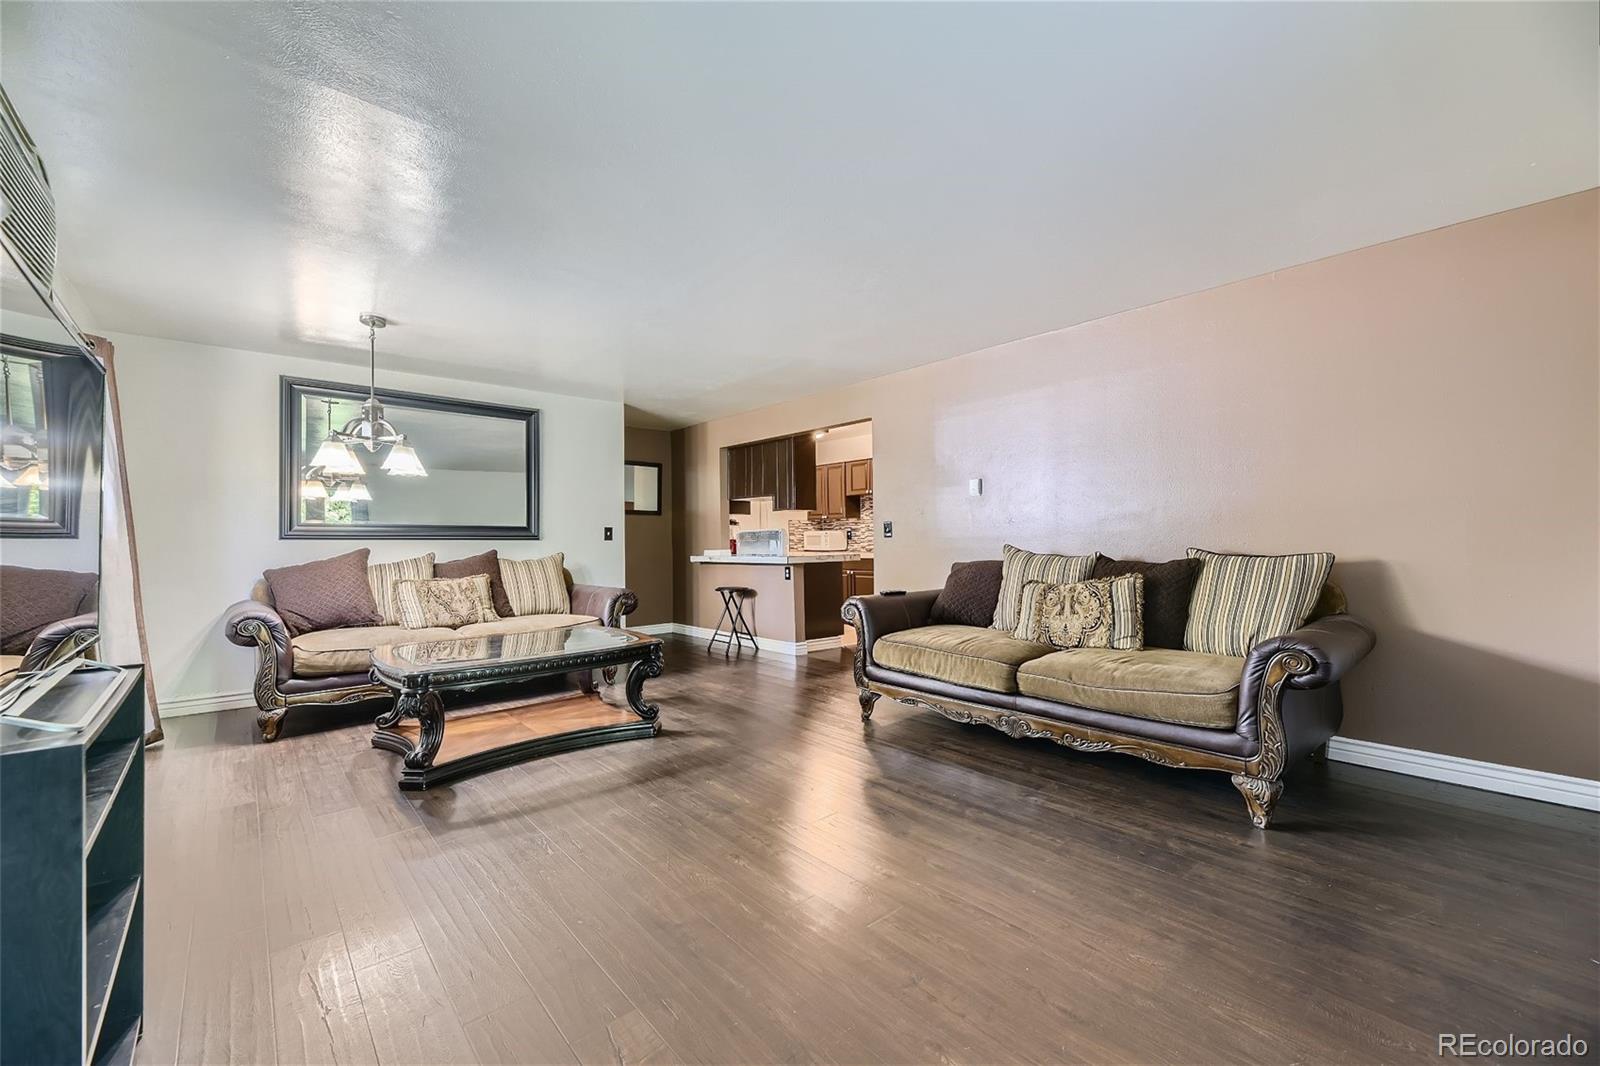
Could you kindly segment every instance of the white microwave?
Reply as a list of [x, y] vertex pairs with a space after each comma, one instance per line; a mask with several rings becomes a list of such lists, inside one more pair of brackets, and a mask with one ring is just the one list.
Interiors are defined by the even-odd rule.
[[842, 552], [847, 550], [848, 540], [846, 530], [807, 530], [803, 536], [803, 550], [810, 552]]

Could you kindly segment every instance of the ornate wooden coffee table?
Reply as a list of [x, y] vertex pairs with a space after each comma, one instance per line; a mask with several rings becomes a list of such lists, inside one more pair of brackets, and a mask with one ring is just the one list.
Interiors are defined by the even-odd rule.
[[[399, 785], [402, 790], [422, 790], [463, 776], [520, 762], [541, 755], [658, 734], [660, 709], [642, 698], [643, 683], [662, 674], [662, 642], [656, 637], [621, 629], [585, 625], [555, 630], [388, 645], [373, 650], [372, 679], [396, 692], [395, 707], [377, 718], [372, 745], [404, 756]], [[579, 672], [581, 691], [565, 698], [446, 718], [440, 693], [500, 686], [568, 672]], [[629, 666], [625, 684], [628, 709], [604, 702], [592, 682], [593, 669]]]

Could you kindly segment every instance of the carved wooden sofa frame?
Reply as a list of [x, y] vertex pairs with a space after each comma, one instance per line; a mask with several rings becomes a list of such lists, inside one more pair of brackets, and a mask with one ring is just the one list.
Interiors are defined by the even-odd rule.
[[1013, 738], [1045, 739], [1079, 751], [1127, 753], [1161, 765], [1227, 773], [1243, 797], [1253, 825], [1267, 829], [1283, 788], [1281, 777], [1292, 761], [1322, 752], [1343, 719], [1338, 680], [1376, 644], [1373, 632], [1365, 623], [1343, 612], [1318, 619], [1287, 635], [1259, 643], [1248, 656], [1241, 685], [1238, 723], [1233, 731], [1173, 725], [1029, 697], [972, 689], [885, 668], [872, 660], [872, 645], [881, 636], [926, 625], [937, 590], [852, 598], [842, 607], [842, 618], [857, 631], [854, 672], [864, 724], [880, 696], [934, 712], [959, 723], [987, 725]]
[[[294, 677], [292, 635], [264, 592], [264, 582], [258, 582], [251, 598], [233, 605], [225, 615], [224, 634], [231, 643], [257, 649], [253, 694], [258, 708], [257, 723], [263, 742], [277, 740], [285, 717], [292, 708], [341, 706], [370, 701], [394, 702], [393, 690], [373, 680], [369, 671], [313, 678]], [[568, 579], [572, 613], [596, 616], [602, 625], [616, 626], [638, 607], [635, 593], [625, 588], [570, 583]]]

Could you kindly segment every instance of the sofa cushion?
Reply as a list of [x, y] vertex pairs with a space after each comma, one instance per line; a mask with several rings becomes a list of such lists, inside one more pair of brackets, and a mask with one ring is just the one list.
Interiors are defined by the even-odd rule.
[[514, 614], [519, 616], [567, 613], [570, 609], [570, 595], [563, 562], [564, 553], [556, 553], [549, 556], [533, 559], [514, 559], [500, 558], [499, 563], [502, 579]]
[[932, 606], [929, 618], [932, 623], [988, 627], [994, 618], [1002, 580], [1003, 565], [1000, 559], [953, 563], [949, 576]]
[[362, 548], [345, 554], [308, 563], [266, 570], [263, 576], [270, 591], [271, 602], [292, 635], [342, 627], [362, 627], [375, 625], [382, 620], [368, 581], [367, 568], [369, 549]]
[[1327, 552], [1276, 556], [1228, 555], [1190, 548], [1187, 555], [1203, 562], [1191, 603], [1184, 644], [1187, 650], [1224, 655], [1245, 656], [1257, 642], [1286, 635], [1304, 624], [1319, 599], [1335, 557]]
[[457, 631], [443, 627], [408, 629], [401, 626], [367, 626], [320, 630], [298, 634], [291, 639], [293, 676], [304, 678], [322, 677], [367, 671], [371, 666], [370, 649], [386, 644], [399, 644], [430, 640], [445, 640], [457, 636]]
[[1099, 553], [1073, 556], [1032, 553], [1007, 544], [1003, 548], [1003, 571], [1002, 582], [991, 627], [1009, 635], [1016, 628], [1023, 591], [1026, 584], [1035, 580], [1067, 584], [1087, 580]]
[[420, 556], [388, 562], [370, 564], [367, 573], [370, 587], [380, 615], [382, 625], [403, 625], [396, 597], [398, 584], [402, 581], [430, 580], [434, 577], [434, 553], [427, 553]]
[[425, 580], [403, 580], [395, 585], [395, 603], [401, 625], [409, 629], [419, 629], [434, 626], [457, 627], [499, 618], [492, 601], [488, 575], [479, 574], [461, 578], [433, 578]]
[[23, 655], [0, 654], [0, 678], [3, 678], [19, 668], [24, 657]]
[[1145, 647], [1183, 649], [1185, 628], [1187, 623], [1194, 586], [1202, 565], [1199, 559], [1187, 558], [1158, 563], [1123, 561], [1102, 556], [1096, 562], [1092, 572], [1092, 578], [1105, 578], [1137, 573], [1144, 577], [1144, 599], [1143, 614]]
[[457, 578], [483, 574], [489, 577], [492, 598], [497, 615], [504, 617], [511, 616], [514, 612], [507, 597], [500, 572], [498, 552], [494, 548], [477, 555], [444, 562], [434, 561], [434, 576], [438, 578]]
[[1017, 686], [1024, 695], [1151, 720], [1208, 728], [1233, 728], [1237, 722], [1239, 691], [1245, 667], [1245, 658], [1163, 649], [1121, 652], [1102, 648], [1055, 652], [1025, 663], [1017, 672]]
[[5, 565], [0, 567], [0, 650], [9, 655], [24, 655], [34, 638], [46, 627], [61, 620], [97, 610], [98, 577], [95, 573]]
[[1017, 668], [1021, 664], [1050, 652], [1049, 646], [1021, 640], [985, 627], [950, 625], [933, 625], [896, 632], [877, 639], [871, 650], [874, 662], [890, 669], [975, 688], [1004, 693], [1017, 693]]
[[477, 637], [542, 631], [598, 622], [597, 618], [591, 615], [563, 613], [511, 617], [470, 624], [454, 631], [460, 637]]
[[1138, 650], [1144, 646], [1143, 627], [1143, 576], [1135, 573], [1112, 578], [1095, 579], [1069, 584], [1030, 582], [1025, 586], [1017, 627], [1012, 635], [1018, 639], [1047, 643], [1058, 649], [1107, 648], [1118, 650]]

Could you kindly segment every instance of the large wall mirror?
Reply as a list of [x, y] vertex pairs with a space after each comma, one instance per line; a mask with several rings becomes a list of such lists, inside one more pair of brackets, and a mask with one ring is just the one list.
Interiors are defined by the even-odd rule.
[[362, 416], [369, 392], [361, 387], [283, 377], [281, 458], [282, 536], [286, 538], [352, 538], [531, 539], [539, 536], [539, 413], [534, 410], [382, 390], [375, 394], [395, 432], [404, 435], [407, 453], [397, 457], [393, 443], [369, 448], [364, 441], [347, 439], [343, 431]]
[[654, 462], [626, 460], [624, 489], [625, 513], [641, 515], [661, 515], [661, 476], [662, 464]]
[[63, 325], [7, 257], [0, 255], [5, 272], [0, 279], [0, 685], [95, 650], [99, 636], [102, 502], [101, 469], [104, 458], [105, 369]]

